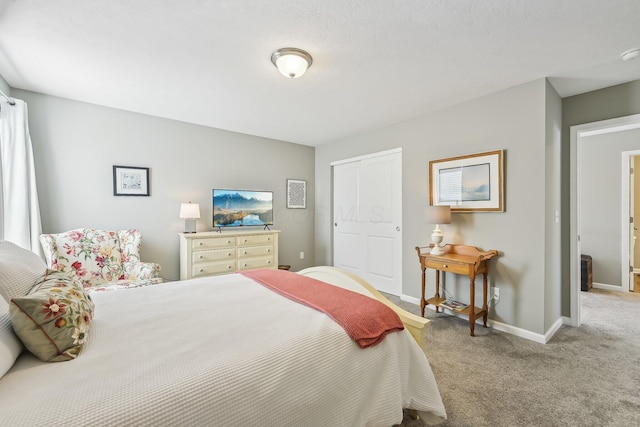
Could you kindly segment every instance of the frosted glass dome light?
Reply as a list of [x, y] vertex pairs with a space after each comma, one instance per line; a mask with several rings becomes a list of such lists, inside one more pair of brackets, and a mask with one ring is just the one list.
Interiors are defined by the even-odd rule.
[[307, 70], [311, 65], [313, 61], [309, 53], [303, 50], [296, 48], [280, 48], [272, 53], [271, 60], [281, 74], [286, 77], [291, 79], [298, 78], [305, 74]]

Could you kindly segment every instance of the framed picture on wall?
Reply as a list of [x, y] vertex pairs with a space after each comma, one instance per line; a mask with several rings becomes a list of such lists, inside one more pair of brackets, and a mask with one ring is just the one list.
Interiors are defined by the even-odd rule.
[[306, 208], [306, 180], [287, 179], [287, 208], [294, 209], [302, 209]]
[[149, 179], [149, 168], [128, 166], [123, 166], [113, 165], [113, 192], [114, 196], [150, 196]]
[[503, 150], [493, 151], [429, 161], [430, 205], [449, 205], [452, 212], [504, 212], [503, 163]]

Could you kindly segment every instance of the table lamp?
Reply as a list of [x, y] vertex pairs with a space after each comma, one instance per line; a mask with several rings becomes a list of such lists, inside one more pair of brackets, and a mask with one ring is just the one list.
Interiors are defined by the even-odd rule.
[[451, 221], [451, 211], [450, 206], [446, 205], [428, 206], [426, 215], [428, 223], [435, 224], [435, 227], [431, 235], [431, 240], [433, 244], [433, 247], [430, 252], [431, 255], [442, 255], [446, 252], [442, 248], [441, 242], [443, 241], [443, 235], [439, 225], [442, 224], [449, 224]]
[[185, 220], [185, 228], [184, 233], [196, 233], [196, 219], [200, 218], [199, 204], [194, 204], [190, 202], [188, 203], [182, 203], [181, 205], [179, 217]]

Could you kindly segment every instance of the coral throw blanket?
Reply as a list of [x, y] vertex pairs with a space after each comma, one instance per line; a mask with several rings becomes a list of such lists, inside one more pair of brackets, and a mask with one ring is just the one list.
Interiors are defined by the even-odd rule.
[[239, 272], [243, 275], [292, 300], [320, 311], [326, 314], [342, 327], [351, 338], [362, 348], [373, 346], [382, 341], [387, 334], [404, 329], [404, 325], [397, 314], [390, 308], [375, 299], [311, 278], [299, 275], [285, 270], [265, 269], [258, 269]]

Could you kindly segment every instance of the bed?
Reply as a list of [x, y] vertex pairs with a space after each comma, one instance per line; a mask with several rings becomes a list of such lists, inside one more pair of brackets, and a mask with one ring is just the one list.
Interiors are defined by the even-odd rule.
[[[296, 273], [302, 278], [312, 278], [377, 299], [397, 312], [405, 326], [404, 330], [388, 333], [379, 343], [361, 349], [329, 315], [285, 297], [241, 273], [172, 282], [146, 287], [89, 294], [94, 305], [92, 324], [81, 351], [69, 361], [43, 362], [24, 349], [0, 380], [0, 425], [37, 426], [99, 425], [278, 426], [391, 426], [402, 421], [403, 409], [408, 409], [426, 424], [436, 424], [447, 418], [432, 371], [420, 345], [426, 320], [401, 310], [355, 275], [330, 267], [315, 267]], [[15, 354], [16, 338], [6, 331], [6, 301], [0, 301], [0, 329], [5, 326], [0, 339], [13, 341], [0, 350], [5, 365], [11, 351]], [[12, 262], [5, 255], [0, 264]], [[7, 279], [0, 270], [0, 283]]]

